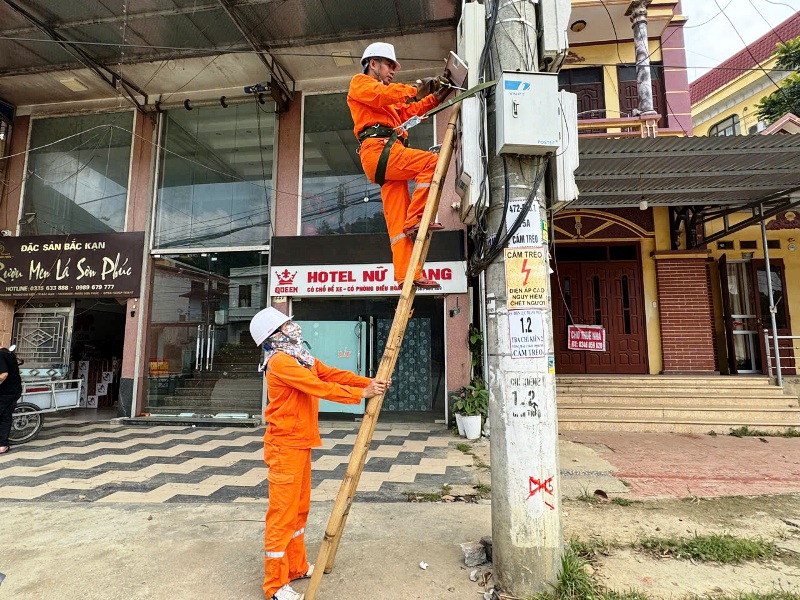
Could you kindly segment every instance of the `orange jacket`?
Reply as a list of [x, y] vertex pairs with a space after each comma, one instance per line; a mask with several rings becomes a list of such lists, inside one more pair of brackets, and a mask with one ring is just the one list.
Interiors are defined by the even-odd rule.
[[276, 444], [296, 448], [313, 448], [321, 445], [318, 423], [319, 398], [346, 404], [358, 404], [361, 400], [362, 389], [371, 383], [369, 378], [358, 376], [351, 372], [330, 367], [316, 359], [312, 368], [303, 367], [295, 358], [279, 351], [268, 362], [267, 380], [269, 403], [264, 413], [267, 424], [264, 440]]
[[[357, 74], [351, 81], [347, 101], [354, 123], [354, 133], [356, 137], [366, 127], [378, 124], [394, 128], [400, 125], [411, 117], [417, 115], [421, 115], [440, 104], [432, 93], [420, 101], [406, 104], [406, 100], [415, 96], [418, 89], [414, 86], [398, 83], [385, 84], [365, 74]], [[407, 137], [407, 133], [403, 132], [402, 137]]]

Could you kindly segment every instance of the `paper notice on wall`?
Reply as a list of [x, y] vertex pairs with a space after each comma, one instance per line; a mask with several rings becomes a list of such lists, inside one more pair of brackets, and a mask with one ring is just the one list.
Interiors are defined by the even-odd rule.
[[102, 374], [102, 382], [107, 383], [112, 383], [113, 381], [113, 375], [114, 375], [112, 371], [104, 371]]
[[86, 404], [87, 408], [97, 408], [98, 403], [98, 399], [96, 395], [91, 395], [87, 397], [87, 402]]
[[78, 373], [79, 377], [84, 377], [88, 375], [89, 369], [89, 361], [79, 361], [78, 366]]
[[[543, 238], [542, 220], [540, 218], [538, 204], [535, 199], [521, 224], [508, 243], [508, 247], [536, 247], [541, 246], [546, 242]], [[511, 200], [506, 211], [506, 227], [511, 227], [516, 222], [526, 203], [526, 199], [520, 199], [516, 200]]]
[[97, 396], [107, 395], [107, 390], [108, 384], [106, 383], [98, 383], [96, 386], [95, 392]]
[[546, 356], [543, 313], [539, 310], [529, 309], [527, 310], [510, 310], [508, 314], [510, 338], [510, 350], [512, 358], [531, 358], [542, 357]]

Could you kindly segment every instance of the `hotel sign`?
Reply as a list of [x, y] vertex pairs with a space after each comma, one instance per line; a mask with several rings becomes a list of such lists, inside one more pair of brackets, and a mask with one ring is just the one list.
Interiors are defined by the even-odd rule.
[[[343, 265], [310, 265], [279, 267], [273, 266], [270, 278], [270, 294], [273, 298], [277, 296], [308, 297], [375, 296], [399, 295], [400, 288], [393, 279], [391, 265], [371, 264], [345, 264]], [[439, 282], [442, 287], [434, 289], [418, 289], [416, 294], [435, 295], [457, 293], [465, 293], [467, 289], [466, 264], [462, 261], [426, 263], [423, 269], [423, 275]]]
[[122, 298], [139, 296], [144, 239], [144, 232], [11, 237], [0, 238], [0, 298], [7, 299], [98, 297]]

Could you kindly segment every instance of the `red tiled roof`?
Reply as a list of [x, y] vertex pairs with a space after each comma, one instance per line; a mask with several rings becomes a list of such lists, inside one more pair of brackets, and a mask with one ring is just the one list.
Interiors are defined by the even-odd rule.
[[795, 15], [786, 20], [747, 47], [723, 62], [691, 83], [690, 88], [691, 103], [694, 104], [704, 99], [723, 86], [744, 74], [744, 70], [750, 69], [762, 63], [776, 51], [776, 45], [783, 40], [787, 41], [796, 37], [800, 36], [800, 10]]

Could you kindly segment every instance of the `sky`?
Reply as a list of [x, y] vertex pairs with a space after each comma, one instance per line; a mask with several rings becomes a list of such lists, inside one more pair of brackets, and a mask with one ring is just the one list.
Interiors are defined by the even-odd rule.
[[[742, 49], [800, 10], [800, 0], [682, 0], [682, 13], [689, 18], [684, 29], [689, 80], [693, 80]], [[734, 30], [725, 15], [734, 23]], [[724, 10], [724, 15], [720, 11], [720, 7]]]

